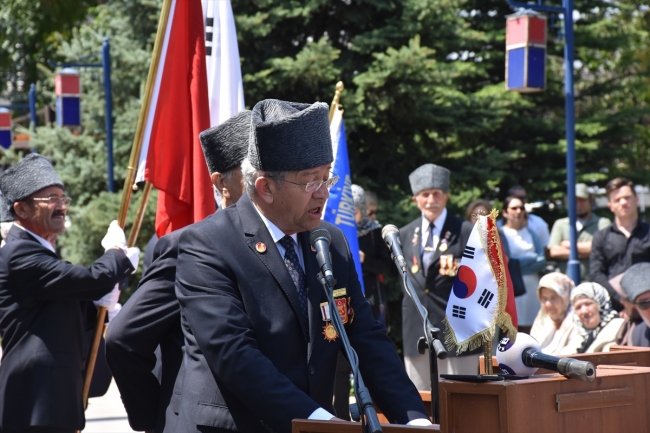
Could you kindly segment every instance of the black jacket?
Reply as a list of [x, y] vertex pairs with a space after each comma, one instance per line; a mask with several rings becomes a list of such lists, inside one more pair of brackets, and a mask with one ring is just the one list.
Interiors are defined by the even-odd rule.
[[82, 391], [83, 378], [82, 369], [84, 331], [86, 327], [86, 311], [87, 301], [95, 300], [111, 291], [115, 284], [134, 271], [129, 259], [120, 250], [109, 250], [88, 268], [63, 261], [53, 252], [43, 246], [32, 236], [14, 225], [6, 238], [6, 245], [0, 249], [0, 334], [2, 338], [3, 357], [0, 366], [0, 431], [18, 431], [34, 425], [82, 430], [85, 424]]
[[[179, 238], [181, 229], [160, 238], [153, 249], [152, 262], [139, 284], [138, 288], [109, 326], [106, 338], [106, 356], [127, 412], [130, 426], [136, 431], [151, 430], [162, 432], [165, 428], [166, 411], [171, 401], [175, 381], [182, 362], [183, 336], [180, 325], [180, 309], [174, 289]], [[155, 351], [159, 345], [161, 350], [162, 376], [160, 382], [152, 371], [156, 363]], [[173, 431], [173, 426], [169, 425], [166, 431]]]
[[[251, 432], [262, 431], [291, 432], [291, 419], [308, 417], [319, 406], [331, 411], [335, 368], [341, 341], [340, 337], [331, 342], [324, 339], [320, 304], [326, 301], [325, 293], [317, 280], [318, 265], [309, 243], [309, 232], [298, 233], [304, 261], [308, 286], [309, 318], [304, 318], [293, 281], [271, 235], [246, 194], [236, 204], [184, 230], [179, 245], [176, 289], [183, 317], [186, 345], [183, 386], [177, 431], [234, 431]], [[406, 374], [393, 344], [385, 335], [385, 328], [372, 318], [369, 304], [363, 296], [347, 243], [341, 231], [329, 223], [322, 222], [332, 235], [330, 248], [337, 289], [345, 288], [354, 312], [354, 321], [346, 326], [349, 338], [359, 357], [363, 378], [375, 402], [391, 421], [402, 423], [426, 416], [421, 398]]]

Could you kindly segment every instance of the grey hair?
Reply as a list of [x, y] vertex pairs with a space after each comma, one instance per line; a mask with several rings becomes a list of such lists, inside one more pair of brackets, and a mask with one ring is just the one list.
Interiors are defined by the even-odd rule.
[[278, 184], [279, 189], [283, 188], [283, 183], [285, 179], [286, 171], [267, 171], [259, 170], [252, 166], [248, 157], [242, 161], [241, 166], [245, 189], [249, 197], [252, 197], [257, 194], [255, 183], [258, 177], [264, 177], [272, 179]]

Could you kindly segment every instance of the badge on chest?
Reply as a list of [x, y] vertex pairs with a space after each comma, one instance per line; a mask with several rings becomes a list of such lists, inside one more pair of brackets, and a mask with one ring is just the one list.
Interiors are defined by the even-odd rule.
[[[336, 310], [340, 317], [343, 324], [351, 324], [354, 317], [354, 312], [351, 306], [351, 297], [347, 297], [347, 291], [344, 287], [333, 291], [333, 294]], [[332, 323], [330, 312], [330, 307], [328, 302], [324, 302], [320, 304], [322, 319], [325, 323], [323, 333], [325, 339], [331, 342], [335, 340], [338, 336], [338, 334]]]

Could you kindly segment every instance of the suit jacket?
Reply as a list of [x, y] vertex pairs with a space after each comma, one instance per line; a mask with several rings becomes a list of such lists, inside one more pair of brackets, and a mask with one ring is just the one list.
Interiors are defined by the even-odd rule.
[[[180, 309], [174, 289], [179, 238], [182, 229], [160, 238], [153, 249], [152, 262], [133, 295], [110, 324], [106, 337], [106, 353], [108, 362], [120, 392], [129, 420], [130, 425], [135, 431], [152, 430], [162, 432], [165, 427], [165, 412], [171, 401], [175, 381], [182, 362], [183, 336], [180, 325]], [[162, 373], [160, 381], [152, 371], [156, 363], [155, 351], [159, 345], [161, 349]], [[173, 426], [168, 426], [168, 431], [173, 431]]]
[[[184, 432], [233, 430], [246, 432], [265, 431], [291, 432], [291, 419], [307, 418], [320, 406], [332, 412], [333, 385], [338, 352], [341, 348], [341, 337], [331, 342], [324, 339], [320, 304], [327, 299], [316, 277], [319, 270], [315, 253], [311, 250], [308, 231], [299, 234], [308, 285], [309, 317], [304, 317], [292, 279], [272, 237], [246, 194], [236, 204], [186, 229], [180, 238], [176, 288], [183, 316], [189, 326], [183, 328], [186, 333], [186, 358], [207, 365], [210, 373], [184, 366], [182, 398], [177, 429]], [[337, 289], [345, 288], [355, 314], [353, 322], [346, 326], [349, 339], [358, 354], [363, 378], [375, 402], [393, 422], [405, 423], [412, 419], [426, 417], [424, 407], [418, 392], [408, 378], [392, 343], [385, 334], [385, 328], [372, 317], [369, 304], [363, 296], [347, 242], [339, 229], [323, 221], [322, 224], [332, 235], [330, 248]], [[213, 377], [216, 383], [206, 380]], [[204, 426], [215, 428], [207, 431]]]
[[63, 261], [53, 252], [43, 246], [32, 236], [14, 225], [6, 238], [6, 245], [0, 249], [0, 334], [2, 338], [3, 358], [0, 367], [0, 431], [17, 431], [36, 425], [81, 430], [85, 424], [82, 400], [82, 376], [83, 337], [86, 326], [85, 301], [98, 299], [112, 289], [116, 283], [135, 270], [123, 251], [109, 250], [88, 268]]
[[[447, 303], [454, 281], [454, 277], [440, 275], [440, 255], [445, 254], [451, 254], [456, 259], [460, 259], [473, 227], [471, 223], [453, 215], [448, 212], [441, 231], [440, 240], [444, 239], [447, 232], [450, 234], [448, 239], [447, 248], [444, 252], [439, 249], [443, 242], [439, 242], [432, 261], [425, 278], [423, 271], [421, 254], [422, 236], [421, 230], [422, 218], [420, 217], [400, 229], [400, 240], [407, 265], [409, 278], [422, 304], [429, 313], [428, 317], [432, 325], [440, 329], [439, 339], [443, 341], [445, 328], [443, 324]], [[404, 355], [411, 357], [418, 356], [417, 342], [420, 337], [424, 337], [421, 318], [411, 298], [405, 294], [402, 303], [402, 311]], [[413, 274], [414, 254], [420, 268]], [[416, 228], [420, 231], [415, 244], [413, 241]], [[450, 351], [448, 355], [455, 356], [455, 351]], [[479, 352], [465, 352], [464, 354], [475, 353]]]

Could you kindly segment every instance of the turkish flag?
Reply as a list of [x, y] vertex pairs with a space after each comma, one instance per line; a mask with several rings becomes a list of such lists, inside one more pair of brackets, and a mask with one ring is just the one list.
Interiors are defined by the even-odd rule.
[[210, 177], [198, 137], [199, 133], [210, 127], [210, 118], [206, 69], [202, 6], [200, 0], [173, 0], [171, 5], [150, 106], [145, 140], [149, 145], [142, 148], [147, 158], [143, 176], [159, 191], [156, 215], [156, 232], [159, 237], [200, 220], [215, 212], [215, 199]]

